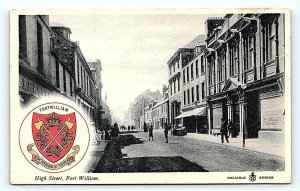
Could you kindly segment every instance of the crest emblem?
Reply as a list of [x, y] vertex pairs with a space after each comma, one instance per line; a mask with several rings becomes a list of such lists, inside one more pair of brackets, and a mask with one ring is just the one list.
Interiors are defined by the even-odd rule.
[[61, 159], [69, 152], [73, 145], [75, 140], [76, 134], [76, 118], [75, 113], [72, 113], [64, 115], [58, 114], [54, 112], [49, 114], [41, 114], [34, 112], [32, 116], [32, 134], [34, 141], [34, 143], [39, 152], [51, 163], [55, 163]]
[[250, 176], [249, 174], [249, 180], [252, 182], [256, 181], [256, 176], [253, 171]]

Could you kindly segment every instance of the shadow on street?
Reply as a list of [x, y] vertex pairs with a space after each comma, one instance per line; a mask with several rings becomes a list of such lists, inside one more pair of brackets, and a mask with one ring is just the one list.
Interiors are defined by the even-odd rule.
[[97, 166], [93, 172], [96, 173], [131, 172], [208, 172], [207, 170], [195, 163], [191, 162], [184, 158], [180, 156], [168, 157], [145, 157], [127, 158], [123, 158], [123, 156], [121, 150], [124, 146], [128, 146], [132, 144], [144, 144], [141, 140], [132, 135], [121, 135], [113, 138], [109, 141], [104, 152], [103, 156], [100, 160]]

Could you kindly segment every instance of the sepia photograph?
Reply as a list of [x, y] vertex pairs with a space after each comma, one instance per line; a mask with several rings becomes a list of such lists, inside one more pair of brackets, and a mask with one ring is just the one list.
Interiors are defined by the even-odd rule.
[[[248, 183], [291, 183], [291, 50], [290, 11], [286, 9], [196, 9], [89, 9], [83, 10], [11, 10], [11, 94], [14, 98], [11, 103], [11, 184], [49, 184], [53, 181], [57, 184], [161, 184], [202, 184], [225, 183], [235, 184]], [[23, 180], [21, 169], [33, 174]], [[179, 181], [171, 178], [174, 177], [184, 177]], [[112, 181], [107, 178], [115, 177]]]

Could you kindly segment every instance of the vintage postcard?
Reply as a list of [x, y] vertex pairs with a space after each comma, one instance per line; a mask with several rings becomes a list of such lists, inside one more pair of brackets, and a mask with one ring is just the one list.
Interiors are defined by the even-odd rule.
[[10, 178], [11, 184], [230, 184], [291, 183], [291, 36], [290, 9], [244, 9], [106, 9], [12, 10], [10, 17]]

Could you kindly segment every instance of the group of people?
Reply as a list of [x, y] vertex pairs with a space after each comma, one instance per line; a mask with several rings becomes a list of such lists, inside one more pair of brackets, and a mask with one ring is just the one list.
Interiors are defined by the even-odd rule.
[[228, 141], [229, 136], [233, 136], [232, 137], [236, 136], [239, 130], [239, 124], [237, 124], [234, 126], [232, 122], [230, 121], [232, 120], [228, 120], [228, 121], [223, 118], [222, 117], [221, 122], [222, 122], [220, 130], [221, 136], [221, 142], [224, 143], [224, 136], [225, 138], [227, 143], [229, 143], [229, 139]]
[[[164, 131], [166, 142], [167, 144], [168, 142], [168, 132], [171, 128], [171, 124], [167, 124], [166, 122], [165, 126]], [[152, 139], [153, 142], [153, 125], [150, 125], [149, 129], [148, 127], [149, 137], [149, 141]]]
[[101, 140], [105, 140], [105, 142], [111, 139], [111, 137], [115, 137], [118, 136], [119, 132], [120, 132], [119, 129], [118, 125], [116, 122], [111, 128], [110, 130], [106, 129], [102, 131], [98, 132], [97, 132], [96, 136], [97, 144], [101, 144], [100, 143]]

